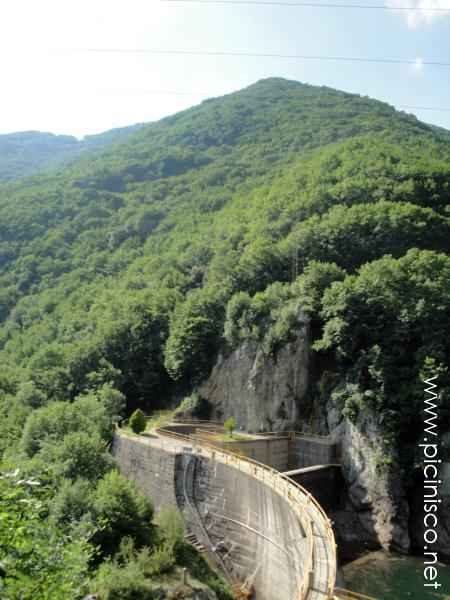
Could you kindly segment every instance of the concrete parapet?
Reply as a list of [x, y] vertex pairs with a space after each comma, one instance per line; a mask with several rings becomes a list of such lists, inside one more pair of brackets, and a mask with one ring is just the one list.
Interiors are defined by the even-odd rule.
[[290, 444], [289, 470], [303, 467], [307, 467], [321, 465], [335, 464], [339, 463], [339, 448], [337, 443], [330, 438], [296, 435], [294, 440]]
[[285, 471], [289, 466], [289, 441], [288, 436], [267, 438], [243, 440], [229, 441], [218, 440], [209, 435], [206, 435], [198, 431], [194, 438], [200, 441], [205, 441], [217, 447], [246, 457], [269, 466], [280, 471]]

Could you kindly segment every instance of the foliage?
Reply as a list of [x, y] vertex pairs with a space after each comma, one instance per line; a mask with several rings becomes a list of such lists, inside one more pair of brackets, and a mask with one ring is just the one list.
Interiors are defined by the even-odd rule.
[[111, 433], [111, 418], [107, 413], [105, 407], [94, 395], [80, 397], [72, 403], [62, 402], [54, 402], [32, 412], [25, 423], [21, 441], [22, 447], [27, 456], [32, 457], [42, 449], [44, 445], [60, 443], [70, 433], [81, 431], [88, 435], [100, 435], [105, 441], [109, 440]]
[[45, 462], [54, 464], [54, 469], [56, 474], [73, 481], [80, 477], [83, 477], [92, 482], [100, 478], [113, 468], [115, 464], [113, 458], [108, 452], [106, 443], [102, 440], [98, 434], [93, 434], [82, 431], [75, 431], [67, 434], [58, 444], [50, 442], [45, 444], [40, 452], [40, 456]]
[[233, 596], [228, 586], [219, 574], [213, 570], [211, 566], [203, 556], [197, 553], [193, 547], [187, 544], [185, 544], [179, 548], [177, 555], [177, 561], [179, 565], [188, 569], [192, 576], [201, 581], [209, 587], [216, 593], [218, 600], [232, 600]]
[[333, 263], [323, 263], [316, 261], [311, 261], [300, 276], [291, 284], [277, 282], [267, 287], [265, 291], [257, 293], [252, 297], [247, 292], [237, 292], [228, 302], [224, 327], [224, 336], [230, 346], [234, 347], [246, 340], [260, 342], [263, 350], [267, 354], [275, 353], [283, 344], [295, 338], [300, 328], [310, 319], [319, 319], [322, 295], [333, 281], [342, 280], [345, 276], [345, 271]]
[[93, 591], [99, 596], [100, 600], [155, 600], [155, 596], [153, 592], [151, 583], [145, 576], [138, 562], [134, 561], [130, 561], [123, 566], [115, 562], [107, 561], [100, 566], [96, 579], [93, 585]]
[[219, 303], [215, 293], [204, 287], [200, 292], [193, 291], [184, 302], [175, 309], [172, 319], [170, 333], [165, 349], [165, 365], [169, 374], [176, 380], [184, 376], [194, 383], [207, 371], [213, 357], [221, 331], [219, 327], [223, 320]]
[[183, 519], [179, 511], [172, 507], [163, 507], [160, 511], [156, 520], [156, 524], [158, 525], [160, 533], [163, 537], [164, 542], [175, 552], [184, 541], [185, 528]]
[[88, 581], [88, 568], [93, 552], [85, 537], [72, 535], [68, 536], [60, 529], [45, 518], [49, 491], [42, 487], [38, 481], [33, 479], [19, 479], [18, 473], [4, 473], [0, 478], [0, 496], [2, 500], [0, 519], [0, 551], [2, 567], [5, 573], [0, 580], [0, 596], [6, 600], [30, 600], [38, 598], [45, 600], [70, 600], [81, 597], [86, 590]]
[[228, 418], [224, 423], [224, 427], [225, 429], [228, 433], [230, 437], [233, 437], [233, 433], [236, 427], [236, 419], [233, 417]]
[[[332, 395], [343, 416], [355, 419], [366, 410], [376, 410], [394, 445], [401, 446], [406, 457], [412, 456], [420, 431], [418, 418], [422, 373], [439, 370], [443, 406], [448, 402], [449, 308], [448, 304], [449, 252], [450, 134], [427, 125], [383, 103], [343, 92], [270, 78], [237, 93], [209, 101], [160, 122], [143, 126], [110, 147], [114, 133], [91, 143], [104, 151], [87, 154], [63, 168], [0, 185], [0, 454], [7, 463], [20, 462], [25, 471], [45, 474], [51, 481], [53, 498], [48, 501], [51, 526], [76, 531], [92, 520], [100, 528], [94, 538], [106, 555], [116, 552], [124, 535], [132, 535], [138, 547], [152, 542], [151, 507], [113, 471], [105, 450], [117, 421], [139, 409], [147, 413], [173, 407], [179, 398], [188, 397], [208, 375], [218, 356], [248, 342], [277, 361], [278, 351], [301, 335], [311, 335], [315, 350], [312, 395], [324, 402]], [[173, 561], [167, 545], [158, 549], [162, 563]], [[23, 167], [9, 163], [7, 177], [23, 174]], [[29, 152], [22, 145], [34, 142], [19, 139], [19, 158]], [[449, 414], [442, 410], [442, 427], [446, 427]]]
[[50, 503], [50, 515], [59, 526], [69, 526], [78, 523], [85, 517], [92, 512], [92, 483], [81, 477], [73, 481], [67, 479], [62, 481], [56, 494], [52, 499]]
[[129, 424], [131, 428], [134, 433], [139, 434], [145, 431], [146, 425], [146, 418], [144, 414], [141, 409], [136, 409], [132, 414], [129, 420]]
[[200, 396], [198, 392], [194, 391], [190, 396], [186, 396], [173, 412], [173, 416], [184, 416], [190, 418], [208, 419], [211, 412], [211, 404], [202, 396]]
[[[345, 280], [333, 283], [324, 293], [322, 314], [325, 321], [323, 337], [315, 343], [317, 349], [335, 349], [341, 365], [354, 389], [344, 403], [347, 411], [355, 415], [368, 404], [386, 416], [386, 427], [408, 436], [423, 429], [421, 410], [423, 399], [423, 383], [415, 385], [430, 360], [443, 362], [449, 351], [450, 330], [448, 326], [450, 314], [450, 257], [435, 252], [412, 249], [398, 260], [388, 256], [363, 266], [356, 275], [347, 276]], [[448, 373], [442, 372], [439, 385], [448, 390]]]
[[100, 480], [92, 496], [92, 509], [97, 522], [102, 523], [102, 527], [94, 536], [95, 543], [99, 544], [103, 553], [110, 556], [118, 549], [121, 539], [125, 536], [131, 536], [138, 546], [151, 544], [154, 533], [152, 525], [153, 509], [151, 502], [138, 492], [134, 483], [126, 479], [116, 471], [111, 471]]
[[0, 135], [0, 180], [7, 181], [22, 177], [70, 162], [85, 152], [91, 152], [106, 146], [115, 141], [128, 136], [135, 131], [138, 126], [125, 127], [127, 128], [114, 129], [101, 134], [86, 136], [81, 142], [72, 136], [35, 132], [34, 131]]

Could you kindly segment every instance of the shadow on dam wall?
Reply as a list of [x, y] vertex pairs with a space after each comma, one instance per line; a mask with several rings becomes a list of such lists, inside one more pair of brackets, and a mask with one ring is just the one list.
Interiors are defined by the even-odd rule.
[[194, 531], [205, 547], [214, 549], [216, 559], [231, 581], [247, 582], [253, 585], [258, 599], [267, 600], [294, 598], [301, 584], [303, 567], [306, 562], [309, 545], [306, 535], [296, 515], [287, 501], [265, 484], [230, 466], [202, 457], [187, 454], [177, 457], [175, 484], [177, 501], [190, 530]]
[[233, 467], [205, 457], [191, 454], [188, 447], [182, 453], [156, 447], [149, 441], [116, 434], [113, 443], [113, 453], [123, 474], [127, 477], [134, 480], [143, 493], [153, 501], [156, 509], [169, 505], [178, 507], [183, 513], [188, 529], [195, 534], [230, 581], [246, 581], [254, 586], [256, 600], [287, 600], [296, 597], [304, 575], [303, 566], [307, 561], [309, 542], [300, 520], [290, 504], [279, 494], [268, 485]]

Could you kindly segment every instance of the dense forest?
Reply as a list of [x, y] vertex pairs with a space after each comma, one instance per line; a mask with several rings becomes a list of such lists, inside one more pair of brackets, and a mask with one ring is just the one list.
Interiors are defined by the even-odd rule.
[[0, 181], [10, 181], [39, 172], [45, 169], [51, 169], [72, 162], [82, 154], [99, 151], [112, 143], [123, 140], [138, 129], [140, 125], [135, 125], [127, 127], [114, 129], [100, 134], [86, 136], [81, 141], [72, 136], [37, 132], [31, 131], [0, 135]]
[[[107, 451], [113, 423], [139, 406], [146, 412], [177, 404], [207, 377], [218, 352], [228, 352], [246, 340], [258, 340], [268, 355], [273, 355], [292, 337], [299, 319], [310, 319], [319, 369], [310, 393], [312, 401], [331, 394], [350, 420], [368, 407], [383, 415], [388, 443], [402, 446], [405, 477], [415, 461], [415, 445], [421, 430], [422, 377], [439, 372], [443, 404], [448, 404], [450, 337], [450, 133], [427, 125], [383, 103], [363, 97], [279, 79], [267, 79], [237, 93], [215, 99], [133, 132], [128, 138], [59, 169], [0, 185], [0, 452], [3, 456], [2, 496], [8, 500], [5, 520], [0, 519], [0, 545], [19, 521], [18, 535], [8, 539], [11, 561], [2, 565], [5, 598], [77, 598], [88, 589], [105, 589], [103, 598], [129, 598], [107, 590], [110, 581], [135, 581], [142, 598], [152, 598], [144, 574], [163, 572], [166, 562], [185, 561], [183, 546], [167, 524], [150, 525], [151, 508], [130, 484], [120, 478]], [[53, 539], [61, 546], [57, 561], [48, 554]], [[211, 574], [206, 575], [224, 599], [228, 593]], [[30, 538], [41, 552], [31, 552]], [[25, 512], [19, 501], [35, 508]]]

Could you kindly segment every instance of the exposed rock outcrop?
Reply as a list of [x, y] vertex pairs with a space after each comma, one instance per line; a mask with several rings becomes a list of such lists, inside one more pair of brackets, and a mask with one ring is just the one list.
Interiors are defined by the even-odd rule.
[[246, 342], [227, 356], [220, 356], [209, 378], [199, 389], [199, 393], [213, 405], [213, 417], [222, 418], [235, 417], [239, 428], [254, 432], [264, 430], [281, 430], [291, 428], [299, 421], [302, 413], [302, 406], [309, 382], [310, 368], [310, 331], [309, 324], [305, 323], [294, 341], [284, 345], [274, 357], [265, 355], [260, 345], [254, 342]]
[[[329, 432], [340, 443], [343, 473], [347, 490], [345, 505], [332, 515], [338, 540], [351, 546], [359, 540], [367, 548], [382, 547], [387, 550], [408, 552], [423, 545], [422, 537], [423, 506], [422, 489], [418, 485], [408, 495], [398, 463], [395, 448], [388, 448], [383, 444], [384, 428], [380, 415], [365, 409], [353, 423], [343, 417], [338, 407], [330, 400], [326, 406], [314, 408], [316, 426], [321, 433]], [[247, 342], [226, 356], [220, 356], [209, 378], [199, 389], [199, 393], [212, 404], [213, 418], [223, 419], [234, 415], [240, 428], [250, 431], [296, 429], [302, 429], [310, 417], [312, 409], [306, 395], [311, 378], [310, 326], [305, 323], [295, 340], [283, 346], [274, 357], [265, 355], [260, 345], [254, 342]], [[443, 558], [450, 558], [450, 468], [444, 475], [448, 481], [448, 494], [444, 497], [439, 516], [439, 550]]]
[[395, 458], [391, 449], [389, 456], [382, 442], [382, 429], [375, 414], [365, 411], [354, 424], [345, 419], [336, 425], [336, 412], [329, 410], [329, 425], [333, 436], [340, 441], [342, 470], [348, 489], [348, 497], [362, 527], [368, 535], [369, 540], [379, 543], [384, 549], [408, 552], [411, 547], [408, 532], [409, 508], [406, 494], [403, 488], [401, 474], [394, 459], [391, 465], [389, 459]]

